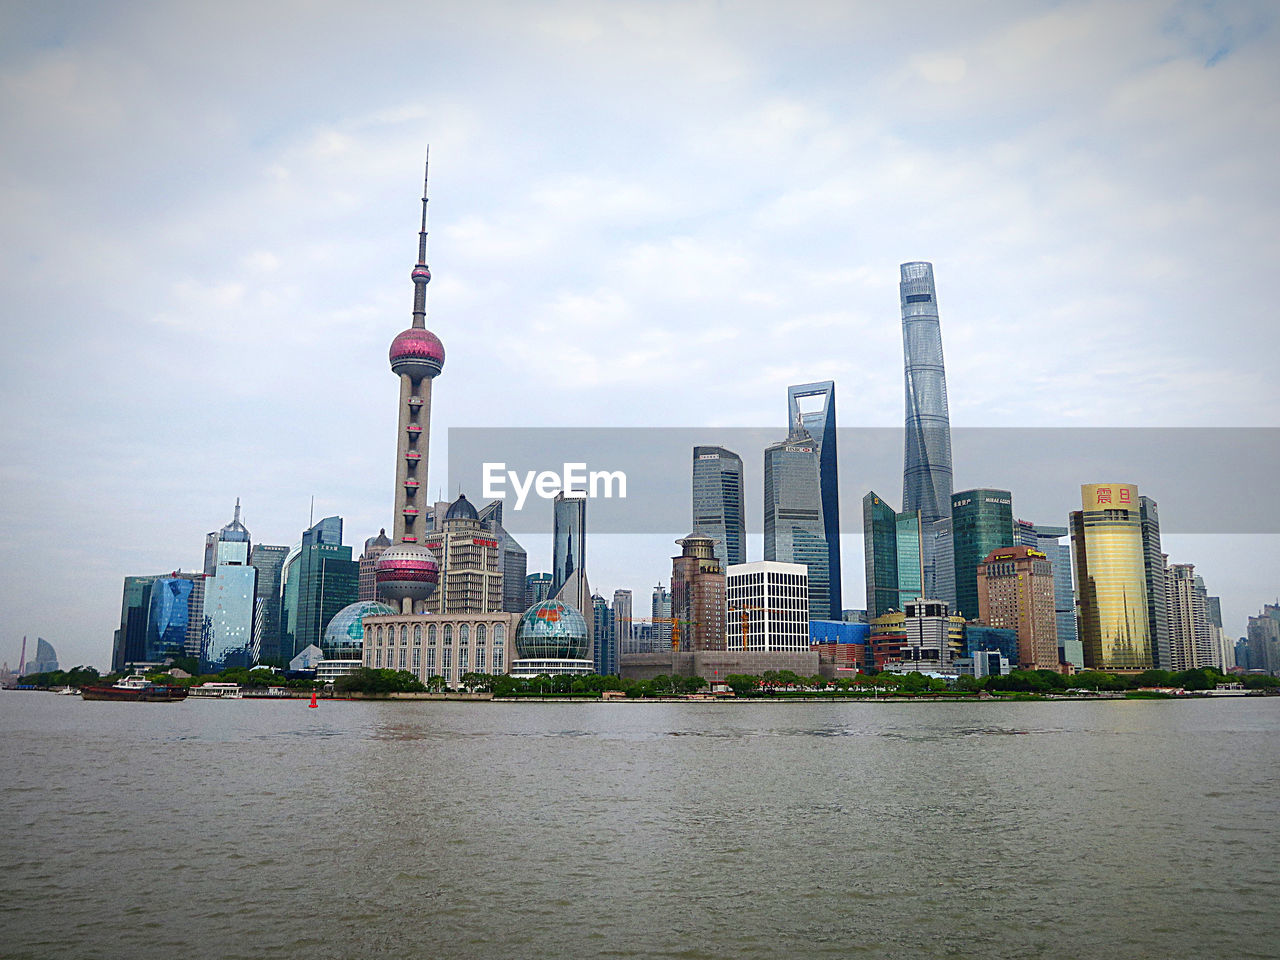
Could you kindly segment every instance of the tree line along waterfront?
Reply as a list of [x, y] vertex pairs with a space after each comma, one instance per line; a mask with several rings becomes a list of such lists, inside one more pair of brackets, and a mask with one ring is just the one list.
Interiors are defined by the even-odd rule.
[[[899, 697], [906, 698], [1007, 696], [1087, 696], [1097, 694], [1119, 694], [1132, 698], [1170, 697], [1179, 692], [1204, 694], [1231, 683], [1251, 694], [1280, 694], [1280, 679], [1265, 675], [1229, 676], [1209, 666], [1177, 672], [1154, 669], [1130, 676], [1089, 670], [1069, 676], [1050, 670], [1016, 670], [1005, 676], [941, 678], [918, 673], [860, 673], [855, 676], [830, 679], [819, 676], [802, 676], [790, 670], [767, 671], [759, 675], [731, 674], [716, 688], [718, 693], [748, 699], [813, 697], [830, 698]], [[306, 692], [330, 689], [335, 694], [444, 693], [451, 690], [491, 694], [497, 698], [546, 697], [602, 698], [606, 693], [631, 699], [708, 694], [712, 686], [702, 677], [660, 675], [646, 680], [625, 679], [616, 675], [542, 676], [527, 678], [471, 672], [462, 675], [456, 688], [447, 685], [444, 676], [431, 676], [425, 683], [409, 671], [363, 668], [327, 684], [308, 678], [287, 678], [266, 668], [232, 668], [217, 673], [176, 677], [167, 671], [147, 674], [152, 681], [189, 687], [212, 682], [237, 684], [246, 690], [282, 688]], [[124, 674], [101, 675], [91, 665], [24, 677], [24, 689], [51, 690], [114, 682]], [[185, 672], [183, 664], [174, 663], [180, 672]]]

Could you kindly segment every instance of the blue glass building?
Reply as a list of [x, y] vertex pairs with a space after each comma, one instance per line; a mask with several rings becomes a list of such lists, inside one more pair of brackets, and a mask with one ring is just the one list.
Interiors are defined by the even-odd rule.
[[145, 651], [143, 659], [149, 662], [162, 663], [168, 658], [185, 656], [185, 646], [189, 625], [189, 604], [193, 586], [192, 579], [183, 577], [162, 577], [151, 583], [148, 604]]
[[799, 423], [793, 425], [787, 440], [767, 447], [764, 453], [764, 560], [804, 564], [808, 569], [810, 619], [839, 619], [839, 610], [835, 618], [831, 616], [831, 588], [830, 557], [824, 526], [817, 445]]
[[745, 563], [745, 523], [742, 461], [739, 455], [722, 447], [701, 445], [693, 447], [692, 480], [692, 514], [694, 535], [712, 537], [716, 542], [715, 553], [722, 566]]
[[[833, 380], [788, 386], [788, 424], [801, 424], [817, 446], [819, 479], [822, 507], [823, 531], [828, 553], [830, 619], [840, 620], [842, 611], [840, 529], [835, 386]], [[816, 407], [800, 402], [818, 397], [821, 401]]]
[[964, 649], [966, 657], [973, 657], [976, 652], [997, 650], [1016, 667], [1019, 661], [1017, 634], [1015, 630], [968, 623], [964, 625]]

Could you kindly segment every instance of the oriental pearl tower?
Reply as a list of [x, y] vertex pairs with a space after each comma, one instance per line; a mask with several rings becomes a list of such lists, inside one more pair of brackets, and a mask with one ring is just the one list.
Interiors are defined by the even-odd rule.
[[411, 326], [395, 337], [388, 352], [392, 372], [400, 378], [398, 430], [396, 462], [394, 534], [392, 545], [381, 554], [375, 569], [378, 596], [404, 614], [419, 612], [423, 602], [433, 593], [438, 582], [438, 568], [432, 553], [423, 543], [425, 518], [424, 503], [427, 475], [432, 381], [441, 373], [445, 355], [441, 340], [425, 326], [427, 285], [431, 277], [427, 262], [427, 177], [425, 173], [418, 260], [410, 274], [414, 284], [414, 303]]

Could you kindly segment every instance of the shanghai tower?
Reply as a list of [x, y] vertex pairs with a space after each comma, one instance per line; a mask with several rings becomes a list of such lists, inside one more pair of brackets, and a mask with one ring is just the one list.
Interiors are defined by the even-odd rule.
[[905, 442], [903, 512], [920, 512], [925, 572], [924, 592], [929, 597], [955, 603], [954, 572], [951, 533], [952, 455], [944, 361], [932, 264], [927, 262], [909, 262], [901, 265], [900, 293], [905, 369]]

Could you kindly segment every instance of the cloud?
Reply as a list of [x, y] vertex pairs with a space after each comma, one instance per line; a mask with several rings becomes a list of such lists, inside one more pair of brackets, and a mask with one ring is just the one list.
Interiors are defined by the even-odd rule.
[[[3, 324], [3, 564], [0, 604], [11, 628], [63, 641], [66, 659], [103, 663], [124, 574], [195, 565], [204, 532], [223, 523], [238, 493], [264, 542], [296, 540], [311, 494], [347, 519], [351, 543], [387, 524], [395, 383], [386, 366], [387, 343], [409, 320], [423, 147], [432, 143], [430, 322], [449, 352], [433, 401], [433, 480], [440, 484], [449, 425], [724, 424], [783, 427], [785, 385], [835, 376], [842, 424], [896, 425], [903, 417], [897, 263], [916, 258], [935, 262], [953, 415], [957, 424], [1271, 424], [1280, 392], [1261, 359], [1274, 341], [1268, 280], [1277, 257], [1278, 50], [1267, 6], [1134, 3], [931, 5], [908, 28], [883, 4], [811, 4], [784, 18], [771, 3], [488, 3], [425, 11], [399, 3], [315, 4], [301, 23], [291, 8], [115, 5], [69, 17], [65, 8], [6, 10], [0, 81]], [[83, 560], [82, 598], [67, 605], [41, 543]], [[665, 556], [608, 561], [633, 589], [667, 575]], [[109, 550], [84, 538], [86, 516], [117, 532]], [[1233, 581], [1222, 551], [1203, 571], [1211, 585]], [[858, 596], [857, 558], [845, 557], [846, 590]], [[1241, 623], [1247, 595], [1227, 606]]]

